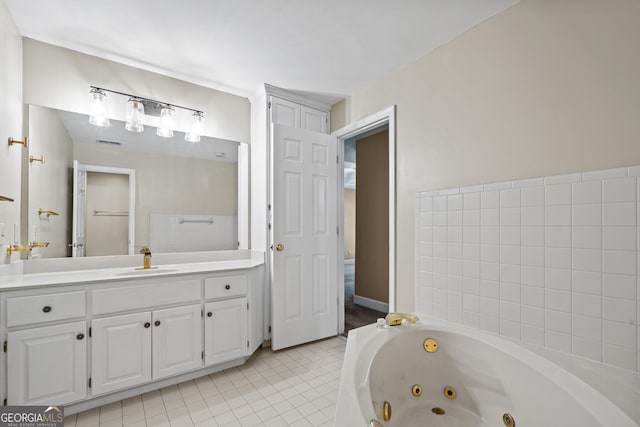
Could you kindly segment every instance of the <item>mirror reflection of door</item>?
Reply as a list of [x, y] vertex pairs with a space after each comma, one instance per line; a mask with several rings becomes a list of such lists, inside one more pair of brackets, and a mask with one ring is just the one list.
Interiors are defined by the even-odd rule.
[[95, 172], [87, 172], [86, 179], [86, 215], [85, 256], [123, 255], [128, 253], [129, 175]]

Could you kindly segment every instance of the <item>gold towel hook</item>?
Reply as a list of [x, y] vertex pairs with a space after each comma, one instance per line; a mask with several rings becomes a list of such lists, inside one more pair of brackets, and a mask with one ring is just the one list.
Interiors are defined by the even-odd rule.
[[8, 138], [8, 145], [10, 146], [14, 144], [20, 144], [27, 148], [28, 144], [28, 138], [25, 136], [23, 140], [17, 140], [11, 137]]
[[35, 161], [41, 162], [43, 164], [45, 163], [45, 159], [44, 155], [42, 155], [39, 157], [29, 156], [29, 162], [32, 163]]

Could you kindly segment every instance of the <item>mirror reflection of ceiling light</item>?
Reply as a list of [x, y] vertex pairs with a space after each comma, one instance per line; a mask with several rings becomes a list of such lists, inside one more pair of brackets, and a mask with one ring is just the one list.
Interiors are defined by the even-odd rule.
[[193, 112], [191, 129], [185, 133], [185, 140], [189, 142], [200, 142], [203, 128], [204, 115], [203, 111], [158, 101], [108, 89], [90, 86], [90, 111], [89, 122], [93, 125], [103, 127], [110, 127], [109, 113], [106, 92], [113, 93], [129, 97], [127, 108], [125, 129], [132, 132], [144, 132], [145, 107], [148, 107], [146, 114], [158, 116], [159, 109], [160, 124], [156, 132], [158, 136], [169, 138], [174, 136], [174, 123], [175, 109], [177, 108]]

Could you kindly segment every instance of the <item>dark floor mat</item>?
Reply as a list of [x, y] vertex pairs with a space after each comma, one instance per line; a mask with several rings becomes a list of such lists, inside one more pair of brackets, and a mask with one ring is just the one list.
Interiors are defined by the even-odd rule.
[[375, 323], [378, 318], [384, 318], [387, 313], [382, 312], [358, 305], [348, 301], [345, 301], [345, 330], [344, 335], [347, 336], [349, 330], [370, 324]]

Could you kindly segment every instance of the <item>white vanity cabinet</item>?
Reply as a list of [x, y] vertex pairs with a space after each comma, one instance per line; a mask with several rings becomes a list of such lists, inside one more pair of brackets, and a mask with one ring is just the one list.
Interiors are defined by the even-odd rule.
[[7, 403], [15, 405], [42, 405], [54, 403], [63, 404], [78, 401], [86, 397], [87, 379], [86, 360], [87, 350], [86, 321], [80, 321], [52, 326], [25, 329], [8, 333], [7, 345], [8, 371], [8, 392]]
[[92, 395], [98, 395], [145, 383], [200, 368], [202, 364], [202, 329], [201, 306], [198, 304], [189, 306], [97, 319], [92, 322]]

